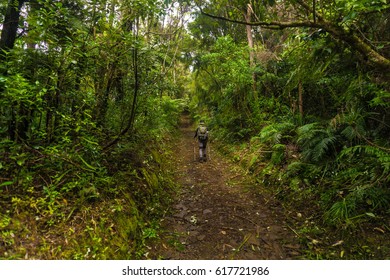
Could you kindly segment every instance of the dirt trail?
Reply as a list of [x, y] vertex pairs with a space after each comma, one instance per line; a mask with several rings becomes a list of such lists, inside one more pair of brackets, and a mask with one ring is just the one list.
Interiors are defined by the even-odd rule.
[[253, 183], [236, 167], [228, 162], [214, 151], [211, 143], [211, 160], [206, 163], [200, 163], [194, 160], [194, 143], [193, 136], [194, 132], [188, 117], [183, 117], [181, 124], [182, 137], [175, 147], [174, 153], [175, 161], [174, 168], [177, 180], [181, 187], [181, 191], [174, 204], [172, 214], [164, 219], [163, 230], [157, 243], [153, 245], [149, 257], [156, 259], [213, 259], [299, 259], [300, 254], [298, 241], [295, 235], [288, 227], [281, 207], [277, 202], [255, 193], [252, 187]]

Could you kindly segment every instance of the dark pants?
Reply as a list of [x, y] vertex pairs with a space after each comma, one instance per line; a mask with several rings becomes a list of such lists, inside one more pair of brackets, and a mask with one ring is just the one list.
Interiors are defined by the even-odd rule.
[[207, 160], [207, 155], [206, 157], [207, 152], [206, 151], [207, 141], [199, 141], [199, 156], [200, 160]]

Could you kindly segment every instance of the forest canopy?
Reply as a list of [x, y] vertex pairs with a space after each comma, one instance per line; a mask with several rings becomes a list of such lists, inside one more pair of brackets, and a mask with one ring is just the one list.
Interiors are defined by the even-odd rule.
[[[1, 0], [0, 8], [0, 207], [8, 210], [0, 215], [0, 254], [22, 256], [23, 248], [15, 248], [15, 232], [22, 232], [21, 239], [33, 228], [47, 228], [55, 236], [60, 225], [96, 213], [117, 213], [101, 220], [101, 231], [94, 236], [88, 229], [95, 221], [86, 218], [84, 228], [67, 233], [69, 237], [84, 236], [73, 249], [52, 255], [49, 249], [36, 253], [41, 258], [84, 258], [84, 243], [96, 240], [94, 258], [140, 257], [146, 235], [157, 228], [155, 208], [162, 214], [170, 201], [166, 189], [173, 190], [174, 184], [163, 165], [170, 140], [174, 136], [181, 112], [189, 112], [194, 120], [205, 119], [224, 153], [258, 179], [259, 184], [289, 206], [304, 210], [307, 201], [312, 202], [307, 211], [314, 211], [316, 221], [325, 227], [349, 230], [360, 224], [382, 229], [389, 216], [390, 184], [390, 76], [390, 3], [386, 0], [211, 0], [207, 1], [153, 0]], [[114, 224], [131, 227], [122, 231], [112, 226], [110, 235], [102, 229]], [[124, 247], [123, 239], [139, 240]], [[116, 244], [112, 250], [107, 249], [109, 242]], [[101, 202], [98, 208], [91, 207], [95, 201]], [[115, 230], [121, 233], [115, 238]]]

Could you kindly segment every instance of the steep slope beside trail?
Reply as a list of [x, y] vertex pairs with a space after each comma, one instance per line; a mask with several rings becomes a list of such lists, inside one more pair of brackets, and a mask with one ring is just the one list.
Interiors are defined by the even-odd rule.
[[174, 149], [174, 168], [177, 180], [181, 188], [180, 192], [173, 206], [172, 213], [165, 218], [159, 240], [153, 244], [148, 257], [154, 259], [266, 259], [296, 259], [300, 257], [298, 240], [292, 231], [288, 227], [281, 207], [277, 202], [255, 193], [252, 182], [236, 167], [217, 154], [211, 146], [211, 159], [206, 163], [200, 163], [194, 160], [194, 148], [193, 131], [188, 117], [182, 117], [181, 130], [182, 135]]

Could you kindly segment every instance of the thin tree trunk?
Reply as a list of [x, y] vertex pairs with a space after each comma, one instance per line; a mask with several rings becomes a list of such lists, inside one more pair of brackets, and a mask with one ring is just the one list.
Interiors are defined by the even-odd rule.
[[303, 106], [303, 87], [301, 79], [298, 84], [298, 104], [300, 116], [303, 117], [304, 113]]
[[[252, 69], [255, 65], [255, 60], [254, 43], [252, 31], [252, 26], [248, 25], [246, 25], [246, 30], [248, 43], [249, 49], [250, 66]], [[246, 22], [251, 22], [252, 8], [250, 4], [248, 4], [246, 14], [244, 14]], [[253, 91], [254, 95], [255, 93], [255, 99], [257, 99], [256, 90], [256, 75], [254, 72], [252, 75]]]

